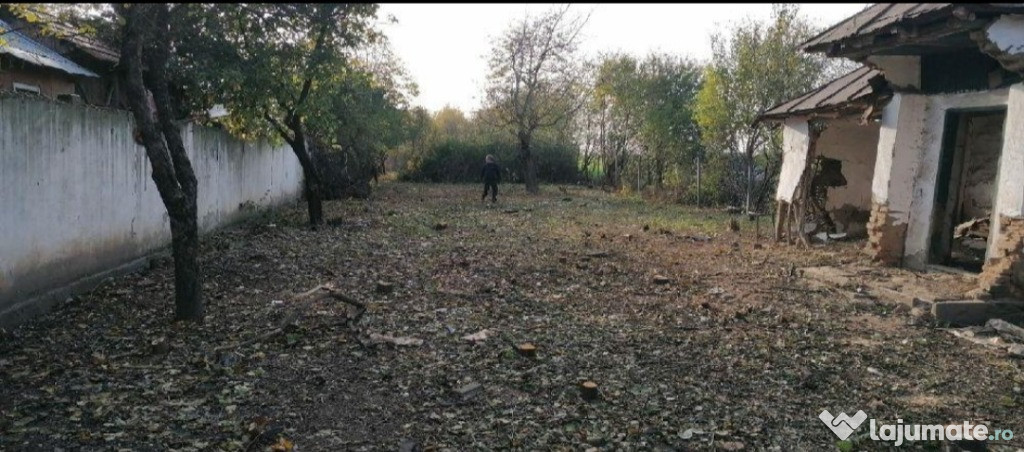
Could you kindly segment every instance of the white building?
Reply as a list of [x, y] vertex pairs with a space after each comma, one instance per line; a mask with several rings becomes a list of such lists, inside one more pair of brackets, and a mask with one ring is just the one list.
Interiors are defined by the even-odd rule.
[[824, 222], [838, 231], [868, 236], [867, 250], [877, 262], [923, 270], [929, 264], [952, 265], [981, 271], [979, 282], [982, 290], [993, 296], [1024, 296], [1024, 159], [1024, 4], [876, 4], [841, 22], [803, 44], [802, 50], [851, 59], [866, 65], [856, 71], [766, 112], [762, 118], [783, 124], [784, 160], [776, 198], [779, 203], [778, 234], [800, 237], [807, 208], [813, 210], [812, 194], [827, 191]]

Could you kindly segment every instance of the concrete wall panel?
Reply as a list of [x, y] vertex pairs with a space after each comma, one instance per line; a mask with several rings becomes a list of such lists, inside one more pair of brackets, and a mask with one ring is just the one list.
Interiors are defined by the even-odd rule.
[[[0, 322], [9, 324], [46, 293], [68, 285], [84, 277], [119, 267], [169, 244], [170, 237], [168, 217], [155, 186], [144, 149], [134, 142], [132, 121], [128, 112], [61, 103], [25, 96], [0, 96]], [[288, 148], [276, 148], [267, 143], [244, 143], [219, 130], [190, 125], [183, 127], [183, 137], [199, 182], [198, 204], [200, 227], [206, 232], [255, 210], [295, 200], [301, 194], [302, 172], [297, 160]]]

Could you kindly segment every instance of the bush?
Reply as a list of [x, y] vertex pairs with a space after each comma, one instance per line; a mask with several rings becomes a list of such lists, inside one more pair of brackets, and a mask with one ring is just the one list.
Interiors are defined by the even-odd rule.
[[310, 149], [314, 163], [317, 167], [323, 180], [323, 196], [325, 200], [332, 200], [343, 199], [351, 197], [365, 199], [370, 195], [370, 180], [376, 176], [378, 171], [374, 163], [374, 158], [372, 153], [368, 151], [340, 150], [325, 151], [319, 146], [311, 146]]
[[[457, 182], [480, 182], [481, 171], [486, 155], [493, 155], [503, 170], [502, 182], [517, 182], [523, 180], [524, 162], [520, 159], [517, 147], [513, 143], [502, 142], [478, 143], [454, 140], [445, 140], [433, 145], [411, 169], [400, 175], [401, 179], [411, 181], [452, 183]], [[576, 182], [578, 175], [576, 149], [569, 145], [545, 143], [541, 142], [532, 147], [537, 159], [538, 176], [541, 181], [552, 183]]]

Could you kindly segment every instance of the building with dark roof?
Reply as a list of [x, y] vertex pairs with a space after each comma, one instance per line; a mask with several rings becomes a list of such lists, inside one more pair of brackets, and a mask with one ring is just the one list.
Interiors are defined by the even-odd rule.
[[[768, 110], [760, 119], [777, 123], [783, 128], [784, 160], [776, 197], [779, 207], [777, 234], [806, 238], [804, 219], [822, 203], [818, 199], [824, 192], [824, 225], [840, 232], [860, 233], [868, 237], [866, 250], [879, 263], [923, 269], [931, 265], [949, 265], [980, 272], [978, 294], [1024, 296], [1024, 81], [1024, 3], [1003, 4], [875, 4], [802, 43], [801, 50], [850, 59], [864, 65], [849, 74]], [[963, 225], [989, 224], [984, 234], [965, 234]]]
[[14, 91], [28, 92], [54, 98], [77, 95], [76, 84], [80, 80], [91, 78], [99, 78], [98, 74], [66, 58], [54, 50], [29, 37], [5, 21], [0, 20], [0, 82], [2, 89]]

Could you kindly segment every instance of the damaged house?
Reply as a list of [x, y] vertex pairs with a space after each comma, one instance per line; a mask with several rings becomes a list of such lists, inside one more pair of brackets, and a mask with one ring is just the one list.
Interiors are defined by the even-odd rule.
[[42, 22], [28, 22], [0, 6], [0, 67], [0, 91], [10, 91], [35, 94], [52, 99], [98, 106], [125, 109], [127, 105], [124, 94], [119, 85], [118, 65], [120, 56], [117, 50], [97, 38], [78, 31], [78, 27], [60, 20], [41, 11], [32, 11], [36, 16], [43, 17], [51, 30], [45, 31]]
[[56, 51], [44, 45], [22, 32], [23, 28], [11, 25], [0, 18], [0, 32], [3, 43], [0, 47], [0, 90], [29, 93], [43, 96], [54, 99], [65, 99], [82, 98], [83, 87], [91, 84], [93, 80], [100, 79], [98, 74], [65, 57]]
[[[849, 74], [767, 111], [760, 120], [776, 122], [783, 128], [784, 159], [776, 196], [778, 207], [776, 236], [808, 241], [808, 233], [821, 231], [868, 238], [866, 250], [876, 262], [921, 270], [930, 265], [954, 266], [980, 273], [978, 296], [1024, 296], [1024, 35], [1024, 4], [876, 4], [822, 32], [802, 45], [802, 50], [851, 59], [864, 65]], [[815, 218], [814, 227], [805, 222]]]

